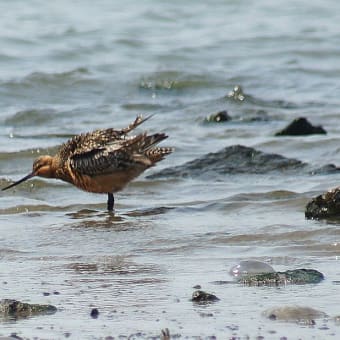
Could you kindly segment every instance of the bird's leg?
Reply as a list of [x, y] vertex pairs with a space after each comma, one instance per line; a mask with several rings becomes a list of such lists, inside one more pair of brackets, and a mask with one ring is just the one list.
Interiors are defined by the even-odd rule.
[[114, 197], [112, 193], [108, 193], [108, 198], [107, 207], [108, 211], [113, 211], [114, 205]]

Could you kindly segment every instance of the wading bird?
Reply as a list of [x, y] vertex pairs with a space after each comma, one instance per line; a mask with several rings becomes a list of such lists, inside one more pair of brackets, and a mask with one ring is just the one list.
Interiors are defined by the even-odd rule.
[[59, 179], [68, 182], [85, 191], [96, 193], [108, 193], [108, 198], [107, 207], [110, 212], [114, 207], [114, 198], [113, 193], [121, 190], [132, 180], [149, 168], [153, 166], [173, 151], [173, 148], [165, 147], [158, 147], [155, 145], [168, 137], [165, 133], [158, 133], [149, 135], [145, 132], [131, 137], [127, 134], [151, 117], [150, 116], [144, 119], [138, 115], [134, 122], [124, 129], [116, 130], [112, 128], [98, 130], [88, 133], [77, 135], [62, 145], [55, 156], [44, 155], [34, 160], [32, 172], [23, 178], [1, 190], [6, 190], [15, 186], [35, 176]]

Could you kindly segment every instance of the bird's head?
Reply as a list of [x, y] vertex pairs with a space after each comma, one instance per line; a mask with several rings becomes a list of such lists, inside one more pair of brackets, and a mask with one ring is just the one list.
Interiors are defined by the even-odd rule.
[[33, 164], [33, 168], [32, 172], [21, 179], [2, 189], [2, 191], [9, 189], [33, 177], [38, 176], [42, 177], [49, 178], [53, 177], [54, 172], [52, 167], [52, 163], [53, 159], [51, 156], [47, 155], [43, 156], [41, 156], [36, 159]]
[[32, 174], [35, 174], [32, 176], [38, 176], [48, 178], [52, 178], [54, 173], [52, 167], [52, 163], [53, 159], [52, 157], [48, 155], [44, 155], [39, 157], [34, 161]]

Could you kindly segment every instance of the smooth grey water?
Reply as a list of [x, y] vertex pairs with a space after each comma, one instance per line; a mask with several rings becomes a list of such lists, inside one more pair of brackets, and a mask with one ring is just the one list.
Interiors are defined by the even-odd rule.
[[[263, 174], [226, 174], [204, 173], [199, 177], [151, 179], [146, 176], [232, 145], [239, 144], [301, 160], [317, 167], [330, 163], [339, 165], [340, 5], [338, 1], [185, 1], [96, 1], [31, 1], [0, 2], [0, 183], [2, 187], [28, 173], [36, 156], [57, 151], [57, 146], [75, 134], [105, 127], [124, 127], [139, 114], [156, 114], [139, 130], [164, 131], [170, 136], [164, 145], [175, 146], [176, 152], [130, 185], [126, 190], [116, 195], [116, 212], [114, 216], [106, 213], [106, 197], [82, 192], [67, 184], [53, 180], [35, 179], [0, 194], [0, 276], [1, 298], [13, 298], [30, 303], [51, 303], [59, 309], [55, 315], [0, 322], [0, 336], [15, 333], [23, 338], [62, 339], [93, 339], [134, 334], [134, 338], [158, 337], [163, 327], [183, 337], [252, 338], [278, 339], [285, 336], [289, 339], [317, 339], [338, 338], [340, 329], [331, 318], [339, 314], [339, 222], [304, 220], [304, 209], [307, 202], [314, 196], [338, 185], [339, 177], [337, 173], [313, 175], [305, 171], [288, 173], [274, 172]], [[319, 285], [275, 287], [246, 287], [234, 284], [217, 286], [213, 281], [230, 280], [229, 269], [240, 261], [249, 259], [267, 262], [277, 270], [300, 268], [314, 268], [324, 273], [326, 279]], [[311, 326], [264, 319], [261, 312], [270, 307], [295, 304], [316, 308], [331, 316]], [[275, 137], [274, 133], [299, 116], [305, 116], [315, 125], [322, 124], [329, 134], [303, 137]], [[196, 284], [218, 296], [221, 300], [211, 305], [199, 306], [189, 301]], [[224, 124], [203, 124], [205, 116], [226, 109], [234, 119]], [[235, 85], [241, 85], [246, 96], [244, 102], [227, 97]], [[90, 312], [95, 306], [100, 312], [98, 320], [90, 318]]]

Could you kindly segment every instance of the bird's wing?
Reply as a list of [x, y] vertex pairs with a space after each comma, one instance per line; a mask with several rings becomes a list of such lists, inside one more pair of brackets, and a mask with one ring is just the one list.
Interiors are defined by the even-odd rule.
[[118, 171], [123, 171], [133, 166], [138, 166], [138, 164], [146, 166], [151, 166], [150, 161], [145, 157], [137, 152], [138, 145], [145, 137], [144, 133], [127, 139], [117, 139], [106, 144], [107, 145], [90, 144], [83, 148], [75, 150], [75, 151], [70, 158], [70, 164], [71, 168], [81, 174], [92, 176], [108, 174]]
[[119, 130], [109, 129], [103, 130], [97, 130], [93, 132], [84, 134], [77, 135], [72, 138], [61, 146], [58, 151], [58, 156], [63, 163], [67, 162], [68, 159], [76, 155], [80, 155], [93, 152], [96, 150], [103, 150], [108, 143], [116, 141], [124, 140], [125, 135]]
[[60, 147], [58, 152], [59, 156], [62, 161], [66, 161], [70, 156], [78, 154], [79, 155], [84, 153], [91, 152], [97, 149], [102, 150], [106, 146], [110, 144], [114, 145], [118, 142], [123, 141], [129, 139], [127, 136], [128, 133], [147, 120], [152, 117], [151, 115], [143, 119], [142, 116], [137, 116], [135, 120], [127, 127], [120, 130], [117, 130], [113, 128], [102, 129], [87, 133], [74, 136], [74, 137]]
[[88, 133], [75, 136], [60, 148], [58, 154], [60, 160], [65, 163], [69, 161], [72, 168], [79, 173], [93, 176], [113, 173], [116, 171], [123, 171], [132, 167], [136, 167], [141, 166], [145, 168], [150, 166], [154, 163], [147, 155], [154, 145], [168, 137], [164, 134], [160, 133], [149, 136], [145, 133], [134, 136], [128, 136], [127, 134], [152, 116], [144, 118], [138, 116], [127, 128], [120, 130], [111, 129], [98, 130]]

